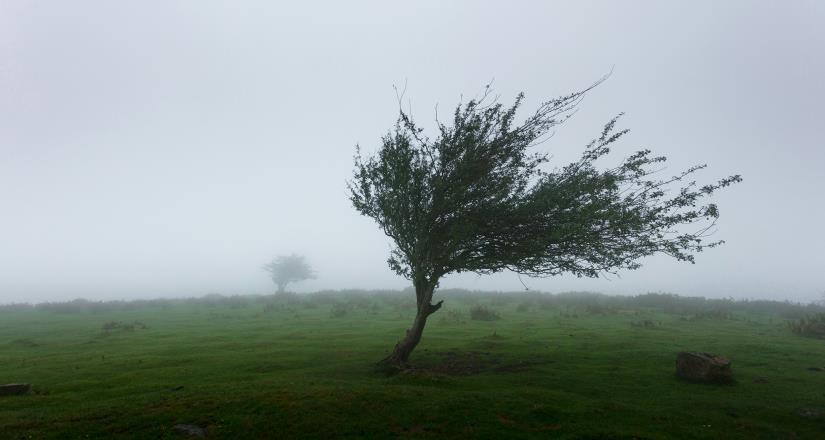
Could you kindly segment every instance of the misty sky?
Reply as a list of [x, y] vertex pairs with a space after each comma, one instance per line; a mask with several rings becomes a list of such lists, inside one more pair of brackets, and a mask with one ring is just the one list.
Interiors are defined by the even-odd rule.
[[[667, 174], [699, 162], [710, 164], [697, 178], [706, 182], [738, 172], [745, 180], [715, 197], [722, 211], [716, 236], [728, 243], [699, 255], [695, 266], [652, 256], [642, 269], [606, 279], [523, 279], [532, 290], [591, 290], [620, 294], [666, 291], [679, 294], [745, 298], [819, 299], [825, 291], [825, 149], [822, 135], [825, 88], [825, 1], [593, 2], [391, 2], [327, 2], [95, 1], [0, 1], [0, 13], [0, 302], [63, 300], [74, 298], [109, 299], [273, 292], [274, 286], [260, 266], [278, 254], [302, 252], [317, 270], [320, 278], [294, 286], [296, 290], [406, 287], [408, 283], [387, 269], [389, 242], [370, 219], [360, 217], [348, 203], [346, 188], [356, 142], [371, 153], [398, 116], [394, 85], [408, 84], [405, 101], [419, 121], [432, 128], [436, 103], [445, 115], [463, 96], [477, 95], [490, 80], [505, 103], [524, 90], [526, 114], [540, 101], [583, 88], [613, 69], [611, 78], [588, 95], [574, 118], [540, 148], [553, 154], [552, 168], [575, 158], [611, 116], [625, 111], [621, 125], [633, 131], [613, 150], [618, 158], [644, 146], [669, 157]], [[494, 276], [452, 275], [441, 286], [494, 290], [523, 290], [517, 275], [506, 273]]]

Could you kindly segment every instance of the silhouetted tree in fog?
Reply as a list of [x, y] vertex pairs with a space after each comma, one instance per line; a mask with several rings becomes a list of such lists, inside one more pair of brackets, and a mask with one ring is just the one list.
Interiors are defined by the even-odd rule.
[[[441, 307], [443, 300], [432, 305], [432, 297], [441, 277], [449, 273], [471, 272], [486, 274], [507, 270], [532, 276], [550, 276], [565, 273], [591, 277], [621, 269], [640, 268], [639, 258], [661, 252], [680, 260], [693, 262], [694, 253], [719, 245], [722, 241], [704, 242], [720, 213], [715, 204], [702, 201], [719, 189], [741, 180], [738, 174], [701, 187], [688, 178], [706, 165], [694, 166], [672, 177], [653, 179], [665, 159], [644, 149], [624, 158], [617, 166], [598, 169], [596, 163], [610, 152], [610, 146], [628, 131], [615, 129], [618, 116], [608, 122], [600, 136], [587, 144], [579, 160], [549, 172], [541, 168], [549, 155], [529, 150], [548, 137], [549, 130], [565, 121], [590, 88], [542, 103], [535, 112], [520, 121], [515, 117], [524, 97], [520, 93], [509, 108], [491, 98], [489, 85], [482, 97], [457, 106], [449, 124], [438, 122], [436, 138], [428, 138], [404, 109], [374, 156], [364, 158], [356, 146], [354, 178], [348, 183], [352, 205], [362, 214], [374, 219], [395, 245], [388, 260], [390, 268], [413, 282], [418, 308], [411, 328], [383, 362], [390, 365], [403, 365], [420, 340], [427, 318]], [[673, 191], [667, 190], [674, 184], [681, 184]]]
[[294, 254], [286, 256], [279, 256], [263, 267], [263, 269], [269, 272], [273, 281], [278, 287], [278, 293], [284, 293], [286, 286], [290, 283], [311, 279], [315, 279], [316, 275], [309, 265], [305, 260], [305, 256]]

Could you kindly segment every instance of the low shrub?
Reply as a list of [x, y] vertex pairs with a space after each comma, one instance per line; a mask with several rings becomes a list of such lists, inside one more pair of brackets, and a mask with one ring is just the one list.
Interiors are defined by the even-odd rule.
[[465, 315], [458, 310], [451, 309], [444, 311], [441, 317], [441, 322], [448, 323], [461, 323], [465, 321]]
[[295, 308], [287, 304], [276, 302], [272, 302], [264, 304], [263, 309], [263, 313], [275, 313], [284, 312], [293, 313], [295, 312]]
[[818, 314], [808, 315], [797, 320], [788, 322], [791, 331], [799, 335], [812, 337], [825, 338], [825, 313], [816, 313]]
[[[564, 292], [553, 294], [538, 292], [487, 292], [458, 289], [440, 289], [438, 294], [462, 301], [480, 301], [498, 308], [515, 307], [519, 311], [527, 311], [531, 309], [565, 311], [561, 316], [575, 317], [574, 313], [589, 314], [621, 313], [627, 310], [657, 310], [680, 317], [684, 320], [713, 319], [732, 319], [740, 314], [752, 314], [775, 315], [782, 319], [797, 320], [810, 315], [825, 312], [825, 304], [818, 303], [804, 304], [786, 301], [717, 299], [698, 297], [685, 297], [664, 293], [650, 293], [634, 296], [610, 296], [589, 292]], [[325, 309], [338, 302], [349, 302], [356, 309], [370, 311], [372, 302], [378, 302], [386, 310], [393, 311], [405, 316], [416, 309], [414, 289], [408, 288], [403, 290], [329, 290], [306, 294], [289, 293], [272, 295], [238, 295], [226, 296], [215, 293], [196, 298], [143, 299], [128, 301], [94, 301], [83, 299], [61, 302], [50, 302], [31, 305], [23, 304], [0, 305], [0, 314], [20, 312], [33, 309], [33, 311], [66, 314], [76, 314], [80, 313], [101, 314], [110, 312], [197, 306], [215, 308], [243, 309], [250, 306], [263, 307], [268, 303], [283, 304], [294, 308]]]
[[686, 321], [709, 320], [730, 320], [735, 318], [732, 312], [725, 310], [715, 309], [697, 312], [680, 318]]
[[470, 317], [472, 320], [489, 321], [497, 320], [501, 318], [499, 314], [496, 311], [482, 305], [478, 305], [470, 308]]
[[103, 324], [102, 329], [106, 334], [110, 333], [114, 331], [129, 331], [147, 329], [148, 327], [147, 325], [139, 321], [134, 321], [131, 323], [126, 323], [119, 321], [109, 321]]
[[340, 318], [344, 317], [348, 315], [352, 307], [350, 305], [342, 303], [336, 303], [331, 308], [330, 316], [334, 318]]
[[617, 313], [617, 309], [614, 307], [601, 304], [597, 303], [587, 304], [583, 307], [587, 313], [597, 315], [604, 315], [613, 314]]
[[34, 305], [27, 303], [14, 303], [10, 304], [0, 305], [0, 313], [6, 312], [10, 313], [14, 313], [23, 311], [34, 310]]
[[372, 300], [369, 297], [361, 295], [352, 295], [348, 297], [347, 296], [346, 301], [349, 306], [353, 308], [364, 309], [369, 309], [373, 304]]
[[658, 326], [661, 325], [651, 320], [645, 320], [635, 321], [631, 322], [631, 327], [642, 328], [648, 328], [648, 329], [660, 327]]

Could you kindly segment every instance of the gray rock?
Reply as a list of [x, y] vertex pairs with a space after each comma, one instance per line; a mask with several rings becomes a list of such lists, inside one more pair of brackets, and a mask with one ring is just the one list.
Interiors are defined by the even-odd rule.
[[207, 429], [196, 425], [188, 424], [177, 424], [172, 428], [176, 431], [182, 434], [197, 438], [205, 438], [207, 435]]
[[31, 389], [31, 384], [7, 384], [5, 385], [0, 385], [0, 396], [23, 395], [29, 393]]
[[808, 418], [819, 418], [825, 416], [825, 410], [820, 408], [806, 407], [805, 408], [801, 408], [797, 410], [797, 415]]
[[727, 359], [723, 357], [709, 353], [697, 352], [681, 352], [677, 355], [676, 366], [676, 373], [679, 378], [693, 382], [712, 383], [729, 383], [733, 381], [731, 366], [731, 362]]

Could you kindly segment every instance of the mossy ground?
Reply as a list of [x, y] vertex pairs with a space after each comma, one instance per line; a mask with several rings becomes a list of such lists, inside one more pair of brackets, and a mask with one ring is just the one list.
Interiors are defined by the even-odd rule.
[[[36, 388], [31, 395], [0, 398], [0, 438], [179, 438], [172, 426], [183, 422], [208, 428], [210, 438], [630, 438], [727, 439], [825, 438], [825, 385], [825, 350], [825, 341], [794, 335], [777, 315], [736, 313], [696, 317], [650, 309], [576, 307], [502, 300], [489, 296], [445, 298], [445, 307], [431, 318], [410, 371], [388, 377], [375, 368], [411, 322], [414, 311], [407, 297], [367, 296], [271, 299], [228, 304], [192, 303], [159, 308], [75, 313], [29, 310], [0, 313], [0, 383], [29, 382]], [[723, 386], [684, 383], [674, 377], [675, 355], [682, 350], [709, 351], [732, 359], [736, 384]], [[468, 310], [481, 303], [498, 313], [502, 319], [487, 321], [470, 320]], [[104, 324], [110, 321], [146, 324], [107, 331]]]

